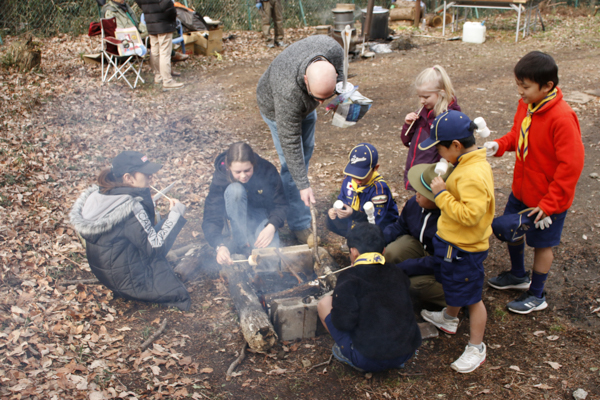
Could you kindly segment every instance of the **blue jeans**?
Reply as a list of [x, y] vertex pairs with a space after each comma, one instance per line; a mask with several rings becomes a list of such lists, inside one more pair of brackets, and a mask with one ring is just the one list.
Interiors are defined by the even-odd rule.
[[[277, 130], [276, 122], [267, 118], [261, 113], [262, 118], [266, 122], [270, 129], [274, 144], [280, 160], [281, 168], [280, 173], [284, 189], [289, 205], [287, 216], [288, 227], [293, 231], [298, 231], [309, 228], [311, 224], [311, 219], [310, 208], [306, 206], [300, 197], [299, 191], [289, 171], [283, 152]], [[303, 119], [302, 124], [301, 151], [303, 151], [304, 162], [308, 173], [309, 162], [314, 151], [315, 139], [315, 129], [317, 118], [316, 110]]]
[[[235, 182], [228, 185], [224, 193], [224, 197], [227, 216], [230, 221], [232, 230], [232, 235], [236, 248], [240, 249], [248, 244], [251, 249], [258, 236], [268, 223], [268, 217], [267, 210], [263, 208], [253, 208], [248, 206], [246, 189], [241, 183]], [[276, 231], [272, 240], [268, 247], [279, 247], [279, 233]]]

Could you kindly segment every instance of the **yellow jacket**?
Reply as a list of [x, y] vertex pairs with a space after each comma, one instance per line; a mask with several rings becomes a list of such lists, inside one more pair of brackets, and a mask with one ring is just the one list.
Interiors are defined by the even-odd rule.
[[479, 149], [460, 156], [457, 165], [446, 181], [446, 190], [439, 193], [435, 198], [435, 203], [441, 210], [441, 214], [438, 220], [437, 229], [437, 236], [467, 252], [480, 252], [489, 249], [489, 237], [492, 233], [491, 225], [495, 211], [495, 205], [493, 175], [491, 167], [487, 161], [485, 149]]

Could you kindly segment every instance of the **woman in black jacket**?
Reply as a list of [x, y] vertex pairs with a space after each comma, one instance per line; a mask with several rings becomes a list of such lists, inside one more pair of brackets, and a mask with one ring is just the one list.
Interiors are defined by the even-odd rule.
[[[284, 225], [288, 203], [284, 193], [281, 178], [275, 166], [257, 155], [247, 143], [238, 142], [231, 145], [227, 152], [222, 153], [216, 158], [213, 178], [205, 204], [202, 228], [206, 239], [217, 251], [217, 262], [222, 265], [231, 263], [230, 253], [249, 254], [253, 248], [279, 247], [278, 229]], [[226, 246], [223, 228], [226, 217], [230, 222], [232, 234], [232, 241]]]
[[185, 287], [177, 277], [165, 257], [179, 232], [187, 221], [183, 217], [186, 207], [177, 200], [170, 200], [171, 206], [168, 217], [155, 227], [155, 211], [149, 188], [153, 174], [163, 166], [149, 161], [142, 153], [131, 151], [124, 151], [113, 160], [111, 168], [103, 170], [98, 178], [98, 186], [94, 185], [83, 193], [75, 203], [70, 214], [71, 223], [86, 242], [86, 251], [90, 268], [98, 280], [120, 297], [135, 300], [160, 303], [187, 311], [190, 307], [190, 297]]

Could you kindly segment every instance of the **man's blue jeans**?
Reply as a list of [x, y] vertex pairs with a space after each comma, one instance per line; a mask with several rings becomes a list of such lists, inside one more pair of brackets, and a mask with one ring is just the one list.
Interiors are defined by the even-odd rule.
[[[235, 252], [247, 245], [251, 248], [262, 230], [269, 224], [267, 210], [263, 208], [253, 208], [248, 206], [246, 190], [242, 184], [238, 182], [234, 182], [227, 186], [224, 195], [227, 216], [230, 221], [232, 230], [232, 235], [236, 249], [231, 252]], [[279, 247], [279, 235], [277, 230], [272, 240], [268, 247]]]
[[[284, 189], [289, 205], [287, 216], [288, 227], [293, 231], [298, 231], [309, 228], [311, 224], [311, 219], [310, 208], [306, 206], [300, 197], [299, 191], [289, 171], [281, 146], [277, 130], [276, 122], [267, 118], [261, 113], [263, 119], [269, 127], [279, 158], [281, 166], [280, 173]], [[314, 151], [315, 139], [315, 129], [317, 118], [316, 110], [315, 110], [302, 120], [302, 128], [301, 147], [307, 172], [308, 172], [309, 162]]]

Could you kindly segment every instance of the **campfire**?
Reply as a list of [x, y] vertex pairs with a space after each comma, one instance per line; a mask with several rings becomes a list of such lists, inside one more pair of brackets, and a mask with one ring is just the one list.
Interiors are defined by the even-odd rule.
[[[315, 336], [317, 325], [316, 299], [334, 287], [336, 276], [330, 274], [338, 269], [337, 264], [324, 248], [312, 249], [307, 245], [278, 248], [255, 249], [249, 260], [245, 260], [223, 267], [221, 272], [227, 279], [231, 296], [237, 310], [243, 335], [250, 348], [256, 351], [266, 351], [276, 343], [277, 339], [291, 340]], [[327, 275], [323, 280], [317, 277]]]

